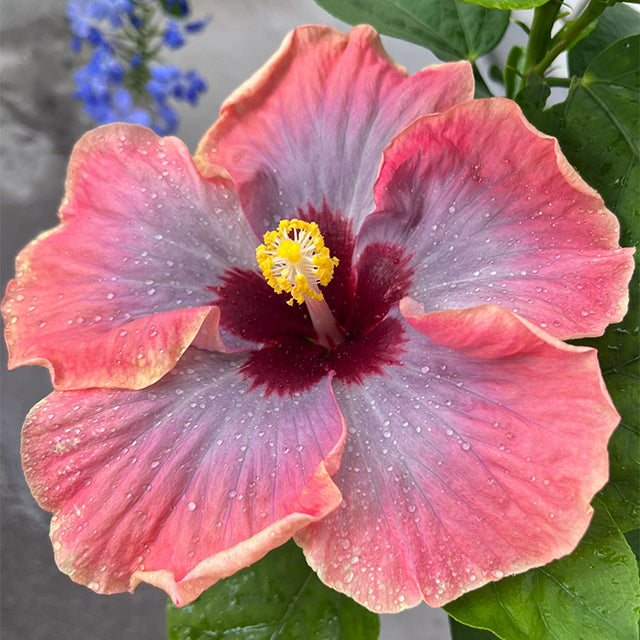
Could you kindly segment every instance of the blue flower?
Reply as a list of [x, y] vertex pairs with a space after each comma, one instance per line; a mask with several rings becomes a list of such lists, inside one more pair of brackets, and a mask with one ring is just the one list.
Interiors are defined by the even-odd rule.
[[185, 23], [184, 28], [187, 33], [191, 34], [195, 34], [200, 32], [206, 27], [210, 20], [210, 18], [205, 18], [207, 19], [202, 19]]
[[206, 90], [206, 84], [195, 70], [191, 70], [185, 73], [178, 67], [171, 65], [158, 65], [151, 69], [152, 78], [147, 85], [147, 90], [159, 104], [164, 104], [168, 99], [172, 97], [178, 100], [187, 101], [194, 106], [197, 102], [200, 94]]
[[[74, 96], [83, 101], [85, 112], [99, 124], [121, 121], [149, 126], [162, 136], [172, 133], [178, 128], [179, 118], [171, 102], [182, 101], [195, 105], [207, 85], [195, 70], [185, 72], [173, 65], [154, 65], [154, 59], [164, 47], [175, 49], [184, 45], [187, 34], [198, 33], [206, 27], [209, 19], [183, 22], [190, 11], [186, 0], [68, 0], [66, 14], [73, 37], [70, 48], [79, 52], [84, 41], [88, 42], [95, 50], [88, 64], [75, 73], [76, 90]], [[161, 14], [161, 23], [156, 21]], [[126, 19], [133, 29], [125, 24]]]
[[136, 107], [133, 98], [128, 90], [124, 89], [119, 89], [113, 95], [112, 107], [109, 115], [110, 119], [109, 122], [125, 122], [147, 126], [151, 126], [152, 122], [152, 115], [146, 110]]
[[165, 32], [163, 40], [166, 45], [172, 49], [176, 49], [184, 45], [185, 41], [179, 25], [176, 20], [172, 19], [168, 21], [167, 28]]
[[143, 56], [139, 53], [135, 53], [131, 58], [129, 62], [131, 68], [133, 69], [137, 69], [143, 62]]
[[80, 51], [83, 39], [88, 41], [91, 46], [95, 47], [99, 46], [105, 42], [104, 35], [92, 23], [91, 8], [92, 0], [71, 0], [66, 7], [66, 15], [73, 37], [71, 47], [75, 52]]
[[169, 65], [157, 65], [151, 69], [151, 79], [147, 84], [147, 90], [152, 97], [159, 103], [164, 103], [168, 97], [172, 87], [179, 79], [182, 72], [177, 66]]
[[155, 120], [151, 126], [155, 133], [159, 135], [169, 135], [175, 132], [179, 123], [178, 117], [174, 109], [165, 103], [158, 105], [157, 111], [158, 119]]
[[195, 70], [190, 70], [185, 73], [183, 78], [187, 84], [186, 91], [186, 97], [189, 103], [195, 106], [199, 100], [199, 95], [205, 91], [207, 87], [206, 83]]
[[82, 39], [86, 39], [91, 28], [90, 17], [88, 13], [88, 0], [71, 0], [67, 3], [66, 10], [66, 15], [72, 34], [76, 37]]
[[107, 37], [97, 26], [101, 21], [109, 20], [112, 28], [119, 29], [122, 25], [122, 15], [133, 16], [135, 8], [131, 0], [70, 0], [66, 7], [66, 15], [72, 33], [74, 37], [71, 44], [71, 49], [77, 52], [81, 50], [82, 41], [86, 40], [93, 48], [107, 44]]
[[74, 77], [77, 88], [74, 96], [82, 100], [87, 114], [99, 123], [106, 123], [111, 103], [111, 94], [114, 89], [121, 85], [124, 77], [124, 72], [122, 67], [114, 57], [109, 49], [102, 46], [95, 51], [89, 63], [77, 71]]
[[122, 24], [122, 15], [132, 15], [134, 11], [134, 4], [129, 0], [90, 0], [88, 10], [90, 15], [97, 21], [109, 20], [111, 26], [115, 29], [121, 28]]
[[94, 53], [87, 67], [88, 72], [96, 81], [104, 82], [108, 85], [121, 85], [124, 78], [124, 71], [122, 66], [114, 56], [112, 51], [108, 46], [104, 46], [97, 49]]

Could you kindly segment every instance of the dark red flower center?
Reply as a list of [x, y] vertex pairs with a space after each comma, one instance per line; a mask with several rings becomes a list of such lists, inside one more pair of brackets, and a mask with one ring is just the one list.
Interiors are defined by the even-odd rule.
[[287, 296], [275, 293], [258, 271], [233, 269], [226, 272], [221, 285], [211, 289], [215, 294], [214, 304], [220, 307], [222, 328], [259, 346], [251, 352], [241, 371], [256, 386], [264, 386], [267, 393], [290, 394], [306, 390], [333, 371], [338, 379], [348, 384], [360, 384], [371, 374], [382, 374], [387, 366], [398, 365], [405, 341], [403, 325], [394, 317], [388, 317], [389, 311], [407, 292], [411, 282], [412, 270], [408, 267], [409, 257], [401, 247], [387, 243], [372, 243], [364, 249], [358, 259], [354, 261], [355, 239], [350, 221], [324, 207], [319, 212], [312, 209], [297, 217], [317, 223], [332, 254], [340, 260], [332, 280], [322, 291], [330, 309], [345, 335], [345, 341], [330, 349], [320, 346], [305, 305], [286, 305]]

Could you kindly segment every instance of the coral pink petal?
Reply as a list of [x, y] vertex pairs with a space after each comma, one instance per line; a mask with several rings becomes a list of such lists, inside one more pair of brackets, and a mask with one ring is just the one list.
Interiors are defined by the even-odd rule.
[[428, 116], [413, 123], [394, 139], [386, 150], [375, 193], [378, 212], [367, 219], [359, 239], [361, 252], [368, 243], [382, 239], [406, 246], [417, 269], [410, 295], [424, 304], [427, 311], [495, 304], [520, 314], [559, 338], [601, 334], [609, 323], [621, 321], [628, 303], [627, 287], [633, 266], [632, 250], [619, 248], [619, 223], [597, 194], [584, 182], [563, 157], [556, 140], [538, 132], [526, 122], [515, 102], [494, 98], [459, 105], [444, 114]]
[[[3, 303], [10, 368], [33, 363], [50, 367], [56, 388], [65, 389], [97, 386], [139, 388], [154, 382], [167, 372], [199, 333], [206, 319], [209, 334], [217, 334], [217, 318], [210, 318], [213, 293], [204, 287], [216, 286], [223, 271], [231, 266], [254, 267], [257, 240], [242, 213], [234, 187], [227, 177], [205, 180], [197, 171], [184, 144], [174, 138], [161, 139], [147, 129], [130, 125], [111, 125], [89, 132], [77, 143], [71, 158], [59, 226], [41, 235], [21, 252], [16, 261], [16, 279], [10, 282]], [[215, 335], [201, 336], [203, 344], [223, 346]]]
[[417, 117], [445, 109], [473, 97], [473, 75], [468, 62], [451, 63], [428, 68], [410, 77], [387, 56], [375, 31], [369, 26], [356, 27], [347, 36], [329, 27], [305, 26], [289, 34], [276, 54], [223, 104], [220, 117], [200, 142], [195, 158], [200, 170], [206, 174], [212, 165], [223, 165], [235, 180], [244, 209], [254, 229], [259, 233], [275, 226], [280, 219], [295, 216], [298, 207], [306, 211], [309, 205], [320, 211], [325, 202], [332, 211], [339, 211], [354, 220], [356, 230], [365, 215], [373, 211], [373, 187], [383, 149], [395, 134]]
[[255, 392], [237, 371], [245, 355], [224, 355], [190, 348], [173, 370], [153, 386], [137, 391], [108, 389], [55, 392], [36, 405], [27, 418], [23, 432], [23, 464], [29, 486], [42, 507], [54, 513], [51, 534], [58, 566], [74, 580], [104, 594], [132, 590], [143, 580], [165, 589], [178, 606], [190, 602], [214, 582], [252, 563], [289, 538], [296, 530], [326, 515], [340, 503], [341, 495], [330, 477], [338, 467], [346, 430], [327, 379], [307, 392], [284, 398]]
[[619, 419], [601, 380], [595, 350], [565, 345], [509, 311], [493, 306], [423, 314], [419, 304], [405, 298], [400, 305], [409, 323], [402, 366], [388, 368], [386, 375], [369, 379], [362, 387], [334, 384], [337, 400], [350, 430], [340, 468], [334, 479], [345, 499], [340, 508], [295, 536], [322, 580], [375, 611], [390, 612], [417, 605], [422, 599], [438, 607], [485, 583], [544, 564], [572, 551], [587, 528], [591, 515], [590, 500], [607, 480], [607, 441]]

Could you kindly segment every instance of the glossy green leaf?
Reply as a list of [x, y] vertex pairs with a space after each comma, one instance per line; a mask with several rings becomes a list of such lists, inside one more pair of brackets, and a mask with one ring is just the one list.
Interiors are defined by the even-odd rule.
[[518, 46], [514, 46], [510, 51], [507, 58], [504, 71], [504, 83], [506, 96], [510, 97], [516, 94], [521, 82], [522, 73], [524, 72], [524, 67], [526, 55], [525, 48]]
[[452, 640], [495, 640], [498, 638], [494, 634], [487, 630], [470, 627], [459, 622], [450, 616], [448, 620]]
[[581, 341], [581, 343], [598, 348], [604, 378], [613, 402], [621, 416], [621, 422], [609, 442], [610, 465], [610, 479], [600, 494], [618, 525], [624, 532], [640, 527], [640, 421], [637, 414], [640, 402], [640, 311], [638, 267], [636, 254], [636, 270], [631, 285], [630, 310], [622, 323], [609, 328], [602, 338]]
[[636, 556], [636, 560], [640, 561], [640, 529], [636, 529], [626, 533], [625, 537], [629, 545]]
[[[564, 153], [588, 183], [600, 192], [609, 208], [618, 216], [621, 224], [621, 242], [623, 246], [640, 246], [640, 157], [638, 132], [640, 124], [640, 36], [634, 35], [617, 41], [595, 57], [587, 67], [583, 78], [574, 83], [565, 102], [544, 113], [541, 122], [558, 129], [549, 133], [557, 135]], [[640, 526], [640, 428], [638, 410], [640, 403], [640, 320], [638, 273], [637, 268], [630, 287], [631, 300], [628, 314], [622, 323], [609, 328], [603, 337], [579, 342], [598, 348], [600, 361], [607, 387], [621, 416], [621, 423], [610, 443], [610, 481], [602, 494], [615, 520], [624, 531]], [[636, 252], [636, 263], [640, 254]]]
[[[640, 475], [640, 430], [633, 418], [634, 412], [637, 413], [640, 400], [637, 381], [638, 371], [638, 360], [636, 359], [633, 375], [628, 367], [624, 368], [614, 376], [606, 375], [605, 380], [615, 405], [622, 417], [621, 423], [613, 435], [609, 444], [610, 466], [610, 480], [599, 494], [604, 500], [621, 529], [626, 532], [640, 527], [640, 501], [638, 497], [638, 479]], [[629, 376], [634, 375], [637, 380], [634, 384]]]
[[482, 7], [499, 9], [504, 10], [520, 10], [532, 8], [545, 4], [548, 0], [464, 0], [467, 2], [482, 6]]
[[552, 110], [544, 110], [548, 98], [551, 92], [551, 88], [541, 76], [534, 74], [527, 77], [527, 84], [515, 95], [515, 100], [522, 109], [526, 119], [540, 130], [550, 135], [557, 136], [557, 132], [559, 127], [559, 117], [554, 114], [553, 123], [546, 121], [547, 116], [552, 114]]
[[603, 505], [599, 505], [587, 533], [577, 548], [571, 555], [520, 575], [509, 577], [467, 594], [445, 607], [447, 613], [465, 624], [488, 629], [504, 640], [633, 640], [638, 638], [638, 606], [640, 602], [640, 584], [636, 559], [626, 540]]
[[336, 17], [350, 24], [368, 23], [384, 34], [406, 40], [428, 48], [443, 61], [452, 61], [462, 59], [473, 60], [489, 52], [500, 42], [509, 23], [509, 12], [489, 9], [457, 0], [315, 0], [319, 5]]
[[569, 75], [581, 77], [594, 57], [616, 41], [620, 39], [640, 32], [640, 13], [624, 4], [617, 4], [606, 9], [599, 17], [593, 31], [571, 49], [568, 56]]
[[627, 229], [638, 224], [639, 216], [638, 189], [640, 185], [640, 157], [638, 131], [640, 124], [640, 35], [625, 38], [616, 42], [594, 58], [585, 71], [584, 77], [574, 83], [565, 102], [552, 109], [563, 116], [558, 136], [561, 146], [565, 154], [587, 182], [599, 191], [609, 206], [620, 217], [624, 217]]
[[179, 609], [168, 602], [167, 617], [169, 640], [376, 640], [379, 635], [379, 616], [362, 607], [349, 598], [326, 587], [308, 566], [301, 551], [292, 541], [274, 550], [257, 563], [217, 583], [191, 604]]

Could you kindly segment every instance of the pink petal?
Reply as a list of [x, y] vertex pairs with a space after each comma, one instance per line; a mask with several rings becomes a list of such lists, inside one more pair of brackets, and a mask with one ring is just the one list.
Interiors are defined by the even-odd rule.
[[628, 304], [627, 288], [633, 266], [632, 249], [619, 249], [619, 226], [615, 217], [607, 210], [601, 198], [577, 174], [562, 155], [555, 140], [535, 130], [525, 120], [515, 103], [500, 98], [461, 104], [444, 114], [424, 117], [406, 128], [387, 148], [375, 191], [378, 213], [369, 217], [360, 234], [360, 251], [369, 243], [382, 239], [406, 246], [414, 254], [415, 278], [410, 295], [424, 304], [427, 311], [475, 306], [488, 303], [500, 305], [527, 318], [561, 338], [601, 334], [609, 323], [621, 321]]
[[375, 611], [394, 611], [417, 605], [422, 599], [438, 607], [470, 590], [506, 575], [541, 565], [572, 551], [586, 529], [592, 513], [589, 501], [607, 480], [607, 441], [619, 419], [601, 380], [595, 350], [566, 345], [507, 311], [495, 306], [422, 314], [420, 304], [404, 298], [400, 307], [415, 331], [408, 328], [402, 367], [387, 368], [387, 375], [368, 379], [363, 386], [334, 384], [338, 403], [350, 429], [340, 469], [334, 478], [345, 499], [340, 508], [295, 536], [322, 580]]
[[172, 367], [208, 320], [208, 336], [202, 336], [203, 343], [224, 348], [217, 335], [217, 318], [210, 318], [213, 293], [205, 288], [217, 285], [224, 270], [231, 266], [254, 267], [257, 240], [243, 216], [233, 185], [224, 177], [205, 180], [198, 173], [183, 143], [174, 138], [161, 139], [149, 130], [131, 125], [112, 125], [89, 132], [77, 144], [71, 158], [59, 226], [41, 235], [21, 252], [16, 261], [16, 280], [10, 281], [2, 308], [6, 321], [10, 369], [25, 364], [44, 364], [50, 368], [57, 389], [103, 386], [141, 388], [156, 381]]
[[73, 579], [103, 594], [131, 590], [142, 580], [165, 589], [178, 606], [190, 602], [214, 582], [248, 565], [288, 539], [296, 530], [326, 515], [340, 503], [340, 493], [329, 477], [338, 467], [346, 431], [327, 379], [308, 392], [284, 398], [253, 392], [237, 370], [245, 356], [215, 354], [191, 348], [165, 378], [143, 391], [93, 390], [54, 392], [37, 405], [28, 416], [23, 431], [23, 464], [30, 488], [42, 507], [54, 513], [51, 534], [58, 566]]
[[473, 79], [470, 64], [463, 62], [430, 67], [409, 78], [404, 69], [394, 64], [386, 54], [375, 31], [369, 26], [356, 27], [347, 36], [328, 27], [308, 26], [297, 29], [289, 34], [276, 54], [223, 104], [220, 118], [203, 138], [196, 153], [196, 161], [204, 174], [216, 165], [224, 166], [235, 180], [244, 209], [254, 229], [260, 234], [283, 218], [292, 217], [299, 207], [306, 211], [309, 205], [319, 211], [324, 205], [355, 220], [356, 230], [365, 215], [373, 211], [373, 185], [383, 149], [394, 135], [418, 116], [447, 109], [456, 103], [473, 98]]

